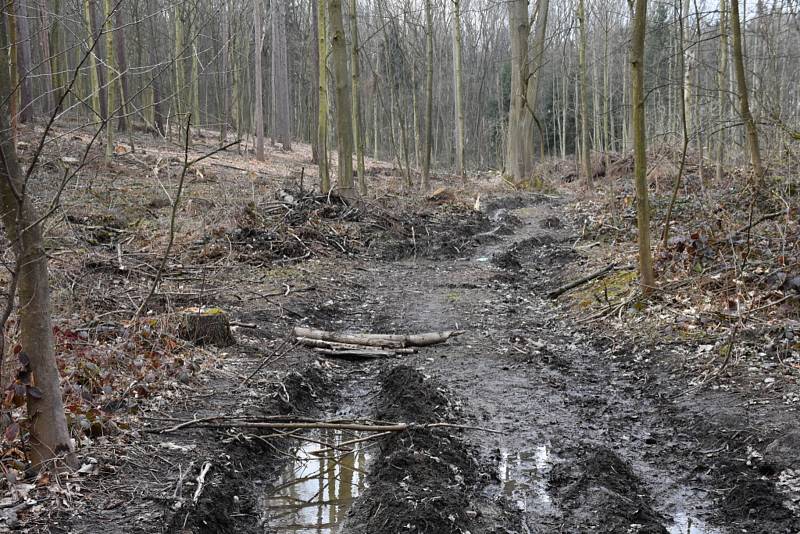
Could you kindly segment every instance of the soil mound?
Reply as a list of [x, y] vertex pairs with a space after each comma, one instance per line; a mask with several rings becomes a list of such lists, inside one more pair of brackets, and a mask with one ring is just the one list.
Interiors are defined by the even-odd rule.
[[381, 385], [382, 389], [377, 408], [377, 415], [379, 420], [419, 423], [430, 423], [443, 420], [447, 414], [450, 403], [446, 396], [442, 392], [438, 384], [430, 380], [426, 380], [420, 372], [408, 366], [401, 365], [384, 373], [381, 378]]
[[593, 532], [613, 533], [630, 532], [632, 525], [638, 525], [636, 532], [651, 534], [667, 534], [663, 525], [666, 521], [654, 510], [648, 493], [630, 466], [611, 450], [606, 448], [601, 448], [595, 452], [587, 456], [576, 466], [561, 465], [554, 468], [551, 477], [551, 487], [561, 487], [560, 491], [565, 507], [571, 511], [569, 524], [582, 526], [581, 530], [589, 530], [590, 524]]

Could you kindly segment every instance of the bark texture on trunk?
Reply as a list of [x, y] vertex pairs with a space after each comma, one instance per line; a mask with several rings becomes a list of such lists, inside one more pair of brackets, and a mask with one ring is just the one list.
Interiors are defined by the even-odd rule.
[[272, 108], [273, 134], [276, 141], [282, 145], [284, 150], [291, 150], [290, 113], [288, 78], [288, 66], [286, 32], [286, 15], [284, 2], [278, 1], [272, 3], [271, 26], [272, 32], [272, 64], [271, 68], [272, 76]]
[[17, 64], [19, 80], [20, 101], [19, 116], [19, 122], [24, 123], [30, 121], [33, 117], [34, 112], [33, 107], [31, 68], [31, 54], [30, 27], [28, 19], [28, 7], [27, 0], [14, 0], [17, 36]]
[[637, 198], [637, 212], [640, 280], [642, 291], [646, 294], [650, 293], [654, 286], [654, 277], [650, 244], [650, 210], [648, 197], [646, 139], [644, 75], [644, 57], [647, 17], [647, 0], [636, 0], [635, 4], [634, 23], [631, 47], [631, 73], [632, 87], [631, 92], [632, 108], [632, 124], [634, 147], [634, 169]]
[[730, 23], [733, 36], [733, 56], [741, 116], [744, 122], [746, 131], [751, 163], [756, 179], [756, 183], [760, 183], [764, 173], [761, 158], [758, 134], [750, 108], [747, 82], [744, 64], [743, 43], [741, 29], [739, 6], [739, 0], [731, 0], [731, 19]]
[[338, 144], [338, 186], [342, 195], [346, 197], [353, 196], [354, 191], [352, 159], [353, 149], [352, 120], [352, 98], [347, 61], [347, 53], [343, 21], [341, 0], [328, 0], [328, 19], [330, 26], [330, 34], [336, 97], [336, 121]]
[[328, 55], [327, 22], [325, 0], [314, 0], [317, 5], [318, 22], [317, 31], [319, 56], [318, 73], [318, 124], [317, 139], [321, 192], [326, 195], [330, 190], [330, 177], [329, 173], [327, 140], [328, 134], [328, 89], [327, 66]]
[[363, 121], [360, 102], [360, 81], [359, 48], [357, 12], [357, 0], [351, 0], [350, 5], [350, 21], [352, 46], [351, 47], [352, 91], [353, 135], [356, 154], [358, 183], [360, 195], [367, 195], [367, 189], [365, 173], [364, 154], [364, 140]]
[[456, 168], [457, 172], [462, 178], [466, 179], [465, 158], [465, 123], [463, 101], [463, 84], [462, 53], [461, 0], [452, 0], [453, 4], [454, 20], [453, 45], [454, 51], [454, 78], [456, 137]]
[[[2, 220], [18, 261], [18, 288], [20, 343], [29, 360], [33, 376], [32, 383], [41, 394], [27, 396], [27, 409], [30, 427], [30, 460], [38, 468], [59, 457], [72, 467], [76, 463], [68, 430], [60, 388], [60, 380], [55, 358], [53, 331], [51, 321], [48, 270], [41, 225], [26, 190], [26, 183], [17, 159], [16, 150], [9, 123], [9, 103], [12, 90], [8, 69], [0, 69], [0, 209]], [[7, 48], [9, 43], [4, 21], [0, 19], [0, 47]], [[3, 20], [9, 15], [5, 6], [2, 10]]]
[[425, 0], [426, 32], [426, 83], [425, 81], [426, 92], [424, 126], [424, 142], [422, 160], [422, 170], [421, 185], [423, 190], [426, 191], [430, 188], [430, 174], [432, 142], [433, 96], [433, 23], [432, 0]]
[[261, 10], [263, 6], [260, 0], [256, 0], [254, 4], [254, 28], [255, 48], [254, 55], [255, 85], [254, 104], [256, 147], [256, 159], [259, 161], [265, 161], [264, 142], [263, 92], [263, 80], [262, 57], [263, 43], [264, 37]]

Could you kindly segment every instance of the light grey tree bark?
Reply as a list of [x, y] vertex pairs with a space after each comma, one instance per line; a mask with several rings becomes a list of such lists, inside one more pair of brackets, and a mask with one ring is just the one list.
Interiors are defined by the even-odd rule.
[[284, 150], [291, 150], [290, 113], [288, 78], [289, 80], [288, 68], [285, 3], [280, 0], [272, 0], [271, 5], [272, 10], [271, 17], [271, 37], [272, 41], [271, 52], [272, 56], [271, 75], [273, 136], [277, 142], [281, 144]]

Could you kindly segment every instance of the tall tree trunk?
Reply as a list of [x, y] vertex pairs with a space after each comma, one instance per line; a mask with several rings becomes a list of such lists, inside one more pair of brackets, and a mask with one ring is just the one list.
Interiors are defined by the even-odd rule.
[[512, 0], [508, 1], [509, 27], [511, 34], [511, 89], [506, 164], [506, 171], [510, 171], [514, 179], [519, 182], [525, 180], [530, 173], [533, 155], [533, 138], [530, 123], [525, 121], [525, 116], [527, 112], [527, 87], [529, 79], [528, 43], [530, 25], [528, 13], [528, 0]]
[[[150, 83], [152, 89], [153, 103], [152, 101], [154, 135], [166, 136], [165, 126], [165, 122], [162, 99], [162, 83], [160, 75], [157, 71]], [[156, 65], [158, 60], [156, 48], [152, 46], [148, 48], [148, 60], [151, 65]], [[150, 20], [150, 37], [152, 41], [156, 41], [156, 24], [152, 17]], [[153, 9], [152, 0], [148, 0], [148, 6], [152, 12]]]
[[580, 94], [580, 113], [581, 117], [580, 126], [580, 137], [581, 135], [580, 148], [580, 167], [588, 188], [592, 187], [592, 175], [591, 154], [589, 142], [588, 121], [588, 87], [586, 57], [587, 41], [587, 31], [586, 16], [584, 0], [579, 0], [578, 5], [578, 13], [580, 40], [579, 47], [579, 72]]
[[728, 114], [728, 98], [727, 94], [728, 90], [728, 50], [729, 46], [728, 31], [728, 11], [727, 0], [720, 0], [720, 36], [718, 70], [717, 76], [718, 86], [718, 114], [720, 123], [717, 141], [716, 168], [716, 176], [717, 180], [722, 180], [724, 173], [725, 151], [725, 145], [727, 137], [726, 132], [726, 122]]
[[49, 20], [49, 5], [41, 4], [37, 10], [39, 24], [40, 28], [39, 33], [39, 39], [42, 55], [41, 63], [44, 85], [46, 108], [45, 115], [51, 115], [55, 110], [57, 100], [54, 88], [54, 79], [51, 61], [53, 55], [51, 51], [48, 28], [50, 27]]
[[[54, 0], [51, 8], [43, 3], [40, 8], [41, 9], [42, 23], [42, 28], [50, 28], [48, 49], [52, 53], [48, 56], [52, 75], [52, 84], [54, 91], [54, 102], [58, 102], [65, 88], [65, 84], [67, 65], [67, 51], [62, 42], [61, 19], [61, 0]], [[53, 16], [52, 24], [49, 19], [51, 12]]]
[[318, 22], [317, 30], [319, 55], [318, 70], [318, 126], [317, 139], [321, 192], [326, 195], [330, 190], [330, 177], [328, 161], [328, 149], [327, 145], [328, 131], [328, 89], [327, 66], [328, 55], [327, 22], [325, 0], [313, 0], [317, 6]]
[[24, 123], [30, 121], [34, 116], [32, 89], [31, 52], [30, 27], [28, 17], [28, 9], [27, 0], [13, 0], [15, 9], [17, 40], [16, 46], [17, 56], [17, 70], [19, 78], [18, 82], [20, 95], [19, 122]]
[[230, 113], [231, 101], [231, 91], [228, 86], [229, 74], [229, 49], [230, 31], [229, 8], [227, 0], [222, 0], [220, 4], [221, 32], [221, 75], [222, 107], [220, 115], [220, 123], [219, 145], [224, 146], [227, 141], [227, 137]]
[[351, 52], [352, 88], [353, 137], [356, 154], [358, 183], [360, 192], [363, 196], [367, 194], [367, 189], [365, 173], [364, 152], [364, 139], [363, 120], [360, 102], [360, 72], [358, 28], [357, 13], [357, 0], [351, 0], [350, 5]]
[[106, 62], [108, 78], [107, 91], [107, 108], [106, 139], [105, 158], [106, 162], [110, 161], [112, 155], [114, 150], [114, 118], [116, 110], [115, 88], [117, 85], [117, 71], [115, 67], [114, 54], [114, 44], [113, 17], [111, 0], [104, 0], [103, 6], [105, 39]]
[[[30, 438], [30, 459], [37, 469], [52, 460], [63, 458], [66, 464], [74, 466], [76, 462], [71, 443], [61, 393], [59, 375], [55, 356], [53, 331], [51, 321], [47, 259], [42, 234], [42, 223], [34, 211], [16, 155], [16, 148], [9, 123], [12, 88], [8, 70], [0, 67], [0, 209], [3, 223], [17, 259], [20, 343], [30, 362], [32, 381], [39, 394], [34, 394], [28, 389], [27, 404]], [[0, 48], [7, 49], [10, 45], [4, 20], [0, 20]], [[11, 15], [6, 4], [0, 10], [3, 19]]]
[[285, 4], [281, 1], [273, 1], [271, 22], [272, 32], [272, 45], [271, 49], [272, 59], [271, 79], [274, 138], [282, 145], [284, 150], [291, 150], [290, 115], [289, 99], [287, 45], [285, 32], [286, 22]]
[[198, 19], [197, 4], [195, 4], [190, 11], [190, 21], [189, 28], [191, 45], [188, 50], [191, 54], [192, 59], [190, 65], [190, 98], [192, 114], [192, 122], [196, 127], [196, 132], [199, 138], [203, 122], [201, 114], [199, 90], [200, 82], [200, 69], [197, 44], [200, 34], [196, 28]]
[[430, 171], [431, 161], [432, 139], [433, 105], [433, 21], [432, 0], [425, 0], [426, 32], [426, 95], [425, 106], [424, 129], [425, 135], [422, 158], [422, 190], [427, 191], [430, 186]]
[[640, 283], [644, 294], [649, 294], [654, 287], [654, 277], [650, 244], [650, 211], [648, 195], [647, 170], [645, 107], [644, 74], [644, 64], [645, 38], [647, 22], [647, 0], [635, 0], [635, 8], [631, 46], [631, 79], [632, 83], [631, 94], [633, 113], [632, 124], [634, 147], [634, 169], [637, 198], [637, 213]]
[[[175, 57], [174, 61], [175, 77], [175, 88], [174, 92], [175, 102], [175, 115], [179, 124], [181, 122], [187, 103], [184, 95], [186, 90], [184, 54], [185, 56], [185, 24], [184, 20], [185, 12], [181, 3], [175, 5], [173, 14], [175, 31]], [[170, 137], [172, 128], [170, 125]]]
[[533, 139], [534, 126], [539, 130], [541, 158], [544, 158], [545, 140], [540, 121], [537, 117], [537, 110], [540, 80], [542, 76], [540, 70], [544, 60], [545, 38], [549, 12], [549, 0], [538, 0], [536, 7], [536, 13], [533, 45], [530, 53], [529, 80], [527, 84], [525, 98], [525, 109], [523, 113], [523, 130], [529, 137], [530, 160], [528, 164], [529, 172], [533, 162], [535, 143]]
[[313, 84], [313, 93], [311, 96], [312, 107], [311, 128], [311, 140], [312, 164], [319, 164], [319, 145], [318, 141], [319, 119], [319, 73], [320, 57], [318, 23], [319, 25], [318, 12], [318, 0], [311, 0], [311, 30], [310, 34], [311, 42], [311, 72]]
[[731, 19], [730, 23], [733, 36], [733, 55], [740, 107], [740, 113], [745, 124], [748, 146], [756, 184], [760, 184], [764, 174], [761, 158], [758, 134], [750, 108], [748, 90], [744, 64], [742, 34], [739, 11], [739, 0], [731, 0]]
[[108, 116], [108, 97], [107, 99], [108, 88], [106, 83], [107, 73], [105, 59], [100, 60], [103, 56], [104, 45], [102, 37], [103, 26], [100, 22], [96, 5], [96, 0], [85, 0], [87, 7], [87, 14], [89, 18], [89, 26], [92, 37], [91, 43], [97, 42], [92, 54], [96, 79], [96, 83], [92, 84], [93, 95], [96, 94], [98, 99], [99, 105], [94, 109], [99, 109], [100, 116], [102, 120], [106, 120]]
[[254, 69], [255, 85], [254, 104], [256, 147], [256, 159], [259, 161], [265, 161], [264, 140], [263, 92], [263, 82], [262, 55], [264, 35], [261, 11], [263, 7], [261, 0], [255, 0], [253, 9], [254, 19], [255, 46], [254, 57]]
[[453, 39], [454, 86], [456, 135], [456, 169], [458, 174], [464, 179], [466, 178], [465, 159], [465, 124], [463, 104], [463, 90], [462, 49], [461, 6], [461, 0], [451, 0], [453, 5], [454, 24]]
[[119, 79], [118, 83], [120, 99], [120, 112], [118, 125], [118, 129], [123, 132], [130, 132], [131, 112], [133, 105], [131, 101], [130, 83], [128, 69], [127, 52], [127, 46], [125, 32], [126, 25], [122, 7], [117, 7], [116, 18], [116, 27], [114, 34], [117, 66], [119, 71]]
[[333, 59], [333, 70], [336, 93], [336, 116], [338, 143], [338, 184], [341, 194], [346, 197], [353, 196], [354, 190], [352, 167], [353, 141], [352, 130], [352, 96], [347, 61], [347, 53], [343, 21], [341, 0], [328, 0], [328, 17], [330, 25], [331, 46]]

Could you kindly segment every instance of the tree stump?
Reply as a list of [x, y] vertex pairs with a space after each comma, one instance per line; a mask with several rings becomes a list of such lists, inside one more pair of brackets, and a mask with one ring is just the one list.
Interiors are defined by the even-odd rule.
[[198, 345], [212, 345], [220, 347], [226, 347], [235, 344], [227, 315], [220, 308], [212, 308], [204, 310], [194, 310], [182, 312], [179, 333], [180, 337]]

